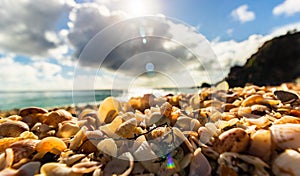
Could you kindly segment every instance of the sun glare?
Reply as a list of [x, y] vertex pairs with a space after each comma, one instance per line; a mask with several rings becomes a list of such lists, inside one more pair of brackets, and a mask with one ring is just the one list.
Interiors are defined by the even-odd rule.
[[155, 5], [154, 6], [153, 1], [145, 0], [127, 0], [126, 3], [126, 10], [129, 15], [136, 17], [138, 16], [151, 15], [154, 13], [154, 9]]

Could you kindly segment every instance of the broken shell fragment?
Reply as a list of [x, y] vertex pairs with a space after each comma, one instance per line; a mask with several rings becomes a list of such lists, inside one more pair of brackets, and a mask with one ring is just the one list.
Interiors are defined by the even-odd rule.
[[208, 161], [205, 156], [201, 153], [201, 149], [199, 148], [197, 149], [196, 149], [193, 155], [193, 157], [191, 161], [190, 167], [190, 171], [189, 176], [199, 175], [204, 176], [209, 176], [211, 173], [211, 167]]
[[109, 98], [104, 99], [99, 108], [100, 122], [101, 124], [105, 122], [105, 123], [109, 123], [113, 121], [113, 120], [118, 114], [121, 109], [121, 105], [119, 101], [116, 99], [112, 97], [107, 97]]
[[300, 148], [300, 124], [278, 124], [276, 125], [272, 125], [270, 128], [272, 136], [272, 139], [274, 143], [278, 148], [283, 149], [295, 149]]
[[57, 127], [59, 123], [60, 123], [67, 120], [71, 120], [72, 118], [72, 114], [67, 111], [63, 109], [58, 109], [60, 110], [53, 111], [43, 115], [41, 120], [42, 120], [41, 122], [53, 127]]
[[36, 149], [38, 152], [43, 154], [49, 152], [56, 154], [58, 154], [66, 149], [67, 149], [67, 147], [65, 143], [59, 138], [55, 137], [47, 137], [43, 139], [37, 144]]
[[97, 146], [98, 150], [99, 150], [111, 156], [116, 157], [117, 155], [117, 146], [114, 140], [109, 138], [110, 139], [105, 139], [99, 142]]
[[15, 142], [11, 145], [10, 144], [10, 148], [12, 148], [14, 152], [14, 162], [17, 162], [24, 158], [27, 158], [32, 155], [35, 151], [37, 145], [40, 141], [41, 140], [26, 139], [24, 140], [23, 140]]
[[72, 166], [71, 170], [73, 173], [84, 174], [93, 172], [95, 170], [101, 166], [101, 163], [99, 162], [93, 161], [89, 161], [87, 162], [81, 162], [76, 164]]
[[41, 174], [47, 176], [80, 176], [84, 174], [73, 173], [71, 168], [66, 166], [65, 164], [57, 163], [47, 163], [43, 165], [40, 170]]
[[17, 121], [9, 120], [0, 124], [0, 136], [5, 137], [16, 137], [20, 136], [21, 133], [25, 131], [29, 131], [29, 126], [25, 123], [21, 121]]
[[288, 175], [294, 176], [299, 175], [300, 175], [299, 165], [300, 161], [300, 153], [296, 151], [291, 149], [287, 149], [276, 158], [273, 163], [272, 168], [273, 173], [277, 176]]
[[134, 137], [134, 131], [137, 126], [137, 123], [136, 118], [132, 118], [124, 122], [116, 129], [115, 133], [120, 136], [124, 138], [130, 138]]
[[246, 150], [248, 146], [249, 141], [249, 137], [245, 130], [241, 128], [235, 128], [231, 129], [222, 133], [219, 137], [214, 143], [213, 147], [216, 151], [220, 153], [227, 152], [242, 152]]
[[221, 154], [218, 160], [219, 167], [218, 170], [219, 174], [224, 175], [240, 175], [243, 173], [247, 173], [250, 175], [259, 175], [269, 176], [269, 174], [266, 169], [270, 167], [269, 166], [259, 158], [249, 155], [244, 155], [236, 153], [230, 152], [226, 152]]
[[80, 129], [77, 123], [72, 121], [65, 121], [63, 122], [58, 124], [58, 130], [56, 134], [58, 137], [67, 138], [73, 137]]

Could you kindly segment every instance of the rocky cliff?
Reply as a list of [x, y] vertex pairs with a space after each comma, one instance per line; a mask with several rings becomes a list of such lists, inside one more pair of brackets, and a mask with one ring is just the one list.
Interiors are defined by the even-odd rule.
[[249, 58], [244, 66], [236, 66], [232, 67], [226, 79], [231, 87], [239, 86], [243, 86], [247, 83], [252, 83], [258, 85], [278, 85], [284, 82], [289, 82], [293, 81], [300, 76], [300, 32], [295, 33], [291, 32], [286, 33], [288, 34], [278, 37], [274, 38], [264, 43], [260, 49], [254, 54]]

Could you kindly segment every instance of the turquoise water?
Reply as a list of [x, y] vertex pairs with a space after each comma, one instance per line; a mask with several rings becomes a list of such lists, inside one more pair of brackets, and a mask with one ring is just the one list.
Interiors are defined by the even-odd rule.
[[8, 110], [16, 108], [22, 108], [26, 107], [35, 106], [46, 108], [59, 107], [59, 106], [84, 104], [98, 104], [108, 96], [112, 96], [116, 97], [121, 100], [126, 101], [131, 97], [141, 96], [147, 93], [152, 93], [156, 96], [163, 96], [169, 93], [177, 94], [181, 92], [186, 93], [192, 93], [198, 90], [193, 89], [178, 89], [169, 88], [165, 89], [142, 89], [120, 90], [97, 90], [75, 91], [22, 91], [18, 92], [0, 91], [0, 110]]
[[114, 90], [116, 91], [106, 90], [97, 90], [95, 91], [38, 91], [33, 91], [11, 92], [0, 92], [0, 110], [7, 110], [17, 108], [22, 108], [32, 106], [44, 107], [45, 108], [50, 107], [54, 107], [68, 105], [75, 105], [80, 104], [95, 103], [99, 102], [109, 96], [117, 96], [115, 97], [123, 96], [124, 91]]

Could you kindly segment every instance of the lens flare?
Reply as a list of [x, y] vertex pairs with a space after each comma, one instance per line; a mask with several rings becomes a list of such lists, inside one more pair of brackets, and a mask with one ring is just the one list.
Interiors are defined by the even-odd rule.
[[175, 167], [175, 165], [171, 156], [170, 157], [170, 153], [167, 158], [167, 168], [170, 169], [174, 169]]

